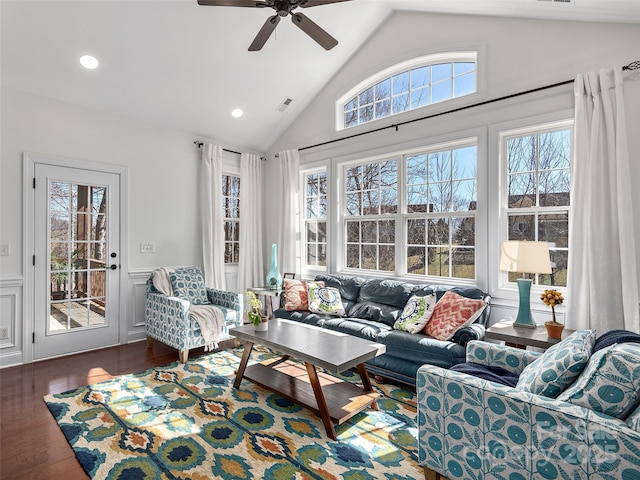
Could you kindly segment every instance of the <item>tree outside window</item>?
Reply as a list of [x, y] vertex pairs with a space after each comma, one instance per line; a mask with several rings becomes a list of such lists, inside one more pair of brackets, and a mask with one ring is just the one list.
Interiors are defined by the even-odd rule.
[[411, 274], [470, 279], [475, 279], [475, 212], [477, 205], [477, 146], [472, 145], [459, 148], [427, 152], [406, 157], [407, 201], [407, 217], [406, 221], [407, 241], [407, 273]]
[[[535, 127], [526, 132], [502, 137], [507, 166], [507, 188], [504, 207], [506, 211], [508, 240], [549, 241], [552, 270], [551, 275], [537, 275], [533, 283], [561, 287], [566, 286], [569, 237], [570, 173], [570, 161], [572, 153], [571, 128], [567, 123], [559, 127], [550, 128], [543, 126]], [[509, 281], [514, 282], [519, 274], [509, 273]]]
[[327, 263], [327, 174], [325, 170], [319, 172], [309, 173], [304, 175], [305, 192], [304, 197], [305, 212], [304, 217], [304, 231], [305, 261], [306, 265], [310, 267], [326, 267]]
[[222, 175], [222, 182], [223, 207], [224, 227], [224, 239], [225, 245], [224, 260], [226, 264], [231, 263], [238, 263], [239, 259], [239, 230], [240, 208], [240, 177], [233, 175]]

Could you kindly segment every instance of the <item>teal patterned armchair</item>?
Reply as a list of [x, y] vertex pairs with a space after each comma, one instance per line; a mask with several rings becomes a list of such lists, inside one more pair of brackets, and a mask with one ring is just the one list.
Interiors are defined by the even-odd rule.
[[[541, 359], [543, 354], [480, 341], [471, 341], [467, 346], [467, 361], [482, 365], [499, 366], [520, 376], [516, 388], [463, 373], [426, 365], [420, 368], [417, 377], [419, 460], [425, 471], [425, 478], [526, 480], [563, 479], [640, 480], [640, 408], [638, 404], [640, 372], [640, 343], [620, 343], [586, 356], [583, 368], [578, 372], [573, 359], [564, 363], [565, 372], [558, 378]], [[555, 386], [541, 395], [520, 387], [523, 376], [525, 381], [545, 389], [544, 382], [553, 377], [567, 381], [563, 391]], [[538, 361], [542, 368], [539, 373], [528, 377], [525, 368]], [[559, 355], [566, 355], [566, 350], [561, 347], [554, 352], [556, 365]]]
[[[179, 267], [172, 269], [172, 277], [174, 296], [165, 295], [156, 289], [153, 282], [153, 272], [146, 284], [145, 325], [148, 345], [152, 345], [154, 339], [179, 350], [180, 362], [186, 363], [190, 349], [205, 346], [205, 341], [198, 323], [190, 313], [191, 304], [218, 306], [224, 315], [224, 324], [219, 339], [221, 341], [233, 338], [229, 333], [229, 328], [243, 325], [243, 298], [240, 294], [205, 287], [201, 270], [197, 267]], [[179, 284], [175, 284], [177, 276]]]

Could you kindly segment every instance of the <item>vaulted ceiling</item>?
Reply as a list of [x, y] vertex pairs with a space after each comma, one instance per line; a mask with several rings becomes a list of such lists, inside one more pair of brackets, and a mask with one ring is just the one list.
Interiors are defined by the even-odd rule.
[[[196, 0], [41, 0], [0, 0], [2, 87], [19, 90], [212, 138], [227, 147], [264, 152], [297, 117], [324, 85], [394, 11], [405, 11], [504, 16], [585, 21], [640, 23], [640, 0], [574, 0], [570, 3], [554, 0], [355, 0], [305, 9], [303, 13], [339, 40], [339, 45], [327, 52], [287, 20], [283, 20], [260, 52], [248, 52], [247, 48], [271, 12], [263, 9], [199, 6]], [[96, 70], [86, 70], [79, 65], [80, 55], [93, 54], [101, 64]], [[294, 100], [282, 113], [277, 109], [287, 97]], [[243, 108], [242, 118], [232, 118], [230, 113], [233, 108]]]

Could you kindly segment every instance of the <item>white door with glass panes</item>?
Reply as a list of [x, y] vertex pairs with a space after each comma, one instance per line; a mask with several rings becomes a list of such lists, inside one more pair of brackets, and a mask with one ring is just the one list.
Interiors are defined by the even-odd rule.
[[34, 358], [39, 359], [99, 348], [119, 343], [119, 313], [119, 174], [41, 164], [35, 164], [35, 172], [34, 259], [34, 291], [35, 295]]

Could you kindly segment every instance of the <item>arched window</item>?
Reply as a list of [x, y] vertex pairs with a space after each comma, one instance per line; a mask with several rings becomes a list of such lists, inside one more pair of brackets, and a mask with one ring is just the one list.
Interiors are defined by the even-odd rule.
[[475, 93], [477, 88], [477, 52], [450, 52], [419, 57], [392, 66], [370, 77], [357, 85], [339, 99], [336, 104], [337, 128], [339, 130], [370, 122], [382, 118], [452, 99]]

